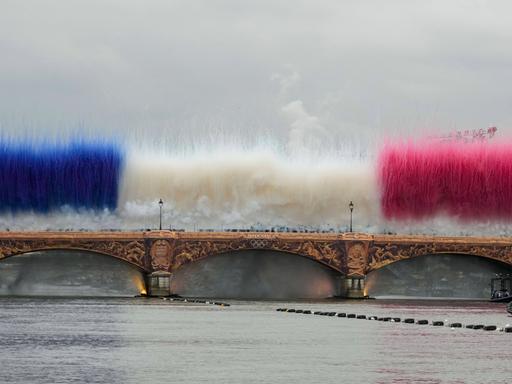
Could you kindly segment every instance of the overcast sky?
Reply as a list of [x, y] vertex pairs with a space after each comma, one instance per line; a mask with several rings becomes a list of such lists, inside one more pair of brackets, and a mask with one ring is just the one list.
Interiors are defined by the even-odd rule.
[[57, 1], [1, 0], [0, 5], [0, 122], [3, 133], [36, 132], [42, 135], [82, 128], [104, 132], [127, 130], [155, 137], [180, 137], [184, 135], [266, 135], [299, 147], [313, 137], [366, 138], [378, 134], [403, 132], [414, 135], [432, 128], [444, 133], [456, 129], [475, 129], [495, 124], [504, 135], [512, 125], [512, 1], [445, 0], [437, 1], [342, 1], [338, 0], [286, 1], [195, 1], [63, 0]]

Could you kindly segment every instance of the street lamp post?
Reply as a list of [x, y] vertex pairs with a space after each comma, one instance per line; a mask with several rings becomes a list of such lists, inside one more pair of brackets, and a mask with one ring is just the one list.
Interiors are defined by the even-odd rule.
[[353, 230], [352, 221], [353, 223], [353, 213], [354, 205], [352, 201], [351, 200], [349, 204], [350, 214], [350, 232], [354, 231]]
[[160, 211], [159, 230], [162, 230], [162, 212], [163, 204], [164, 204], [162, 199], [160, 199], [158, 203], [159, 205]]

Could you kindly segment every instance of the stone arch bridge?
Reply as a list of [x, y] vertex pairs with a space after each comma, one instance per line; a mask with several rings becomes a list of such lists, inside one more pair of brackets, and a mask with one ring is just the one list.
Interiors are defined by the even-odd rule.
[[484, 257], [512, 266], [512, 238], [496, 237], [446, 237], [395, 235], [375, 235], [359, 233], [326, 234], [316, 233], [220, 232], [179, 232], [165, 231], [123, 232], [104, 232], [0, 232], [0, 261], [4, 258], [35, 251], [58, 249], [91, 251], [123, 260], [135, 266], [147, 274], [170, 275], [180, 267], [204, 258], [233, 251], [261, 249], [285, 252], [308, 258], [329, 267], [347, 278], [349, 290], [360, 291], [365, 274], [397, 261], [437, 253], [452, 253]]

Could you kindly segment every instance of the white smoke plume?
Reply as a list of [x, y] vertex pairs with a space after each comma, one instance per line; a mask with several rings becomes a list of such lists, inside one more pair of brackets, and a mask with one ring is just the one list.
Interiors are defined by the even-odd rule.
[[286, 147], [288, 155], [299, 158], [310, 157], [322, 152], [323, 149], [330, 144], [328, 141], [329, 135], [328, 131], [321, 123], [319, 118], [309, 113], [306, 109], [302, 100], [298, 99], [293, 100], [291, 96], [301, 79], [300, 73], [290, 65], [284, 67], [283, 73], [274, 73], [270, 79], [278, 83], [279, 89], [277, 97], [278, 109], [289, 125], [288, 136]]
[[271, 75], [271, 80], [277, 82], [279, 87], [279, 91], [277, 97], [280, 101], [281, 100], [288, 98], [291, 91], [300, 81], [301, 77], [298, 71], [291, 66], [285, 66], [284, 71], [280, 73], [277, 72]]
[[290, 123], [289, 140], [287, 146], [288, 152], [293, 156], [309, 155], [311, 152], [316, 153], [320, 153], [322, 148], [325, 144], [328, 134], [327, 130], [320, 124], [318, 117], [309, 114], [306, 110], [301, 100], [295, 100], [282, 107], [282, 111], [288, 119]]
[[176, 225], [190, 227], [246, 227], [257, 224], [268, 226], [306, 226], [344, 228], [348, 223], [348, 203], [352, 200], [356, 204], [360, 221], [359, 226], [370, 226], [379, 215], [378, 199], [373, 168], [367, 164], [330, 161], [306, 162], [280, 157], [271, 152], [258, 151], [252, 152], [228, 152], [199, 153], [185, 157], [173, 157], [166, 155], [152, 155], [148, 153], [134, 153], [129, 155], [121, 189], [120, 211], [123, 216], [129, 216], [143, 222], [155, 214], [155, 202], [162, 198], [165, 202], [166, 219]]

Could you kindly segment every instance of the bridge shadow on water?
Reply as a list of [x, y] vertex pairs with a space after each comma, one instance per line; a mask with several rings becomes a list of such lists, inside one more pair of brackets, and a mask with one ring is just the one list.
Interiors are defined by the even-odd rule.
[[[339, 273], [313, 260], [289, 253], [265, 250], [244, 250], [215, 255], [183, 266], [174, 272], [171, 282], [171, 292], [187, 297], [233, 298], [240, 299], [323, 299], [344, 294], [344, 279]], [[135, 296], [145, 291], [144, 273], [129, 263], [112, 257], [88, 251], [50, 250], [27, 253], [6, 258], [0, 261], [0, 296]], [[451, 254], [439, 254], [418, 257], [395, 262], [372, 272], [366, 277], [366, 293], [372, 297], [381, 298], [437, 298], [488, 299], [490, 295], [490, 279], [498, 273], [512, 273], [512, 267], [483, 257]]]
[[102, 296], [119, 297], [139, 295], [145, 288], [144, 283], [144, 274], [132, 265], [112, 257], [92, 252], [61, 250], [49, 250], [38, 252], [32, 252], [7, 258], [0, 262], [0, 296], [87, 296], [98, 297]]
[[449, 254], [434, 254], [395, 262], [368, 274], [366, 281], [366, 290], [371, 297], [382, 298], [412, 298], [489, 299], [491, 295], [490, 281], [497, 273], [512, 273], [512, 267], [489, 259], [476, 256]]
[[226, 253], [203, 259], [180, 268], [174, 274], [171, 286], [172, 291], [183, 296], [252, 299], [291, 299], [295, 298], [310, 299], [318, 299], [336, 296], [340, 294], [341, 280], [339, 274], [333, 270], [307, 258], [283, 252], [260, 250], [247, 250]]

